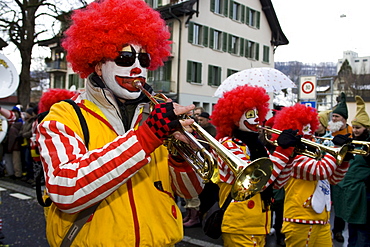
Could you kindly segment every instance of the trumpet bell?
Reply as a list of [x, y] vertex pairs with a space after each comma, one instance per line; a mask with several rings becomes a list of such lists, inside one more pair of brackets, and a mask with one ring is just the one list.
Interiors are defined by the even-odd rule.
[[235, 182], [232, 187], [231, 192], [231, 196], [234, 200], [238, 201], [242, 201], [247, 200], [255, 195], [262, 190], [262, 188], [266, 185], [268, 181], [271, 176], [273, 168], [273, 162], [269, 159], [264, 157], [255, 160], [242, 170], [237, 177]]

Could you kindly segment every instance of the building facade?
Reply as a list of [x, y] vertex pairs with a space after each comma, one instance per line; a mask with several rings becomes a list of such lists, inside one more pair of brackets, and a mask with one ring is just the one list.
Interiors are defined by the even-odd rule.
[[352, 51], [344, 51], [343, 54], [343, 58], [339, 59], [338, 58], [337, 68], [337, 72], [339, 72], [345, 60], [348, 60], [349, 64], [352, 68], [352, 72], [355, 74], [359, 75], [370, 74], [370, 56], [363, 57], [359, 57], [357, 52]]
[[[288, 41], [281, 29], [277, 17], [270, 0], [234, 0], [145, 0], [149, 5], [158, 10], [166, 21], [171, 33], [172, 47], [172, 54], [164, 66], [154, 71], [149, 71], [147, 81], [153, 87], [155, 92], [161, 92], [183, 105], [195, 104], [197, 106], [201, 106], [210, 113], [218, 99], [213, 95], [220, 83], [230, 75], [236, 72], [253, 67], [274, 67], [274, 50], [280, 45], [287, 45]], [[51, 41], [43, 44], [48, 46], [52, 49], [49, 69], [52, 87], [70, 88], [73, 84], [77, 88], [83, 87], [83, 81], [72, 71], [70, 67], [65, 65], [65, 56], [60, 49], [60, 43]]]

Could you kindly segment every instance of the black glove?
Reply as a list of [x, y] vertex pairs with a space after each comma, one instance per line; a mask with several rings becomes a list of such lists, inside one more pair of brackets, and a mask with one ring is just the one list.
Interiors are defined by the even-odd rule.
[[284, 149], [286, 149], [290, 147], [296, 147], [300, 142], [301, 144], [301, 135], [297, 135], [298, 131], [299, 130], [295, 130], [289, 129], [287, 130], [283, 130], [277, 139], [277, 141], [278, 145], [282, 147]]
[[349, 161], [354, 158], [354, 155], [351, 153], [347, 152], [343, 160], [344, 161]]
[[149, 127], [158, 138], [162, 140], [166, 139], [168, 136], [181, 127], [181, 125], [178, 118], [175, 114], [173, 110], [173, 102], [168, 102], [170, 103], [166, 103], [156, 104], [153, 110], [150, 114], [146, 122]]
[[349, 137], [350, 135], [349, 133], [345, 135], [336, 135], [333, 139], [332, 141], [335, 145], [342, 146], [351, 142], [352, 142], [353, 139]]

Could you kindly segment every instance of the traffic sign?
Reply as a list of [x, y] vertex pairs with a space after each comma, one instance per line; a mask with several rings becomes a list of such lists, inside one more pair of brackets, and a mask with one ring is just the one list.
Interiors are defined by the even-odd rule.
[[300, 78], [300, 99], [316, 99], [316, 76], [303, 76], [301, 77]]
[[307, 106], [309, 106], [313, 108], [316, 108], [316, 101], [302, 101], [301, 104], [303, 104]]

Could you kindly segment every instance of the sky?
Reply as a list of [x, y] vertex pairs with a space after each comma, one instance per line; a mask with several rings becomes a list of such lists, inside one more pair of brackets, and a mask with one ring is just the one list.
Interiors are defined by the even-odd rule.
[[[278, 18], [281, 27], [285, 35], [289, 39], [289, 44], [280, 46], [275, 50], [275, 62], [298, 61], [305, 63], [336, 62], [343, 57], [343, 51], [350, 50], [357, 52], [359, 57], [370, 56], [370, 36], [368, 19], [370, 7], [370, 0], [312, 0], [308, 1], [298, 0], [271, 0]], [[13, 45], [10, 45], [3, 49], [3, 54], [7, 56], [13, 63], [20, 74], [21, 63], [18, 52]], [[49, 56], [50, 51], [46, 47], [35, 47], [33, 55]], [[30, 69], [38, 69], [34, 67]]]
[[305, 63], [336, 62], [343, 57], [343, 52], [349, 50], [357, 52], [359, 57], [370, 56], [370, 42], [369, 21], [370, 0], [312, 0], [308, 1], [298, 0], [271, 0], [278, 18], [281, 27], [285, 35], [289, 41], [289, 45], [283, 45], [276, 48], [274, 62], [298, 61]]

